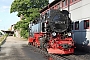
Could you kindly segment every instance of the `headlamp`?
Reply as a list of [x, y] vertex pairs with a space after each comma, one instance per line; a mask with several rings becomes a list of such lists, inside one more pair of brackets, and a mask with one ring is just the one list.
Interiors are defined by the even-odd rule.
[[53, 31], [52, 36], [56, 36], [56, 33], [54, 32]]
[[71, 36], [71, 33], [67, 33], [68, 36]]

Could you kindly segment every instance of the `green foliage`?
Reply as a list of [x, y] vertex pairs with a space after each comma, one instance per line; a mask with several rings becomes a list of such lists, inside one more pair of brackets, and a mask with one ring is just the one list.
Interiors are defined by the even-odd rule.
[[28, 38], [28, 30], [26, 30], [22, 29], [20, 32], [21, 37]]
[[[2, 43], [7, 38], [8, 35], [6, 34], [0, 37], [0, 43]], [[0, 45], [1, 45], [1, 44]]]
[[1, 33], [0, 31], [0, 35], [4, 35]]
[[9, 34], [5, 34], [6, 38], [8, 35]]
[[13, 27], [16, 29], [20, 30], [22, 28], [27, 30], [28, 28], [29, 22], [26, 20], [21, 21], [17, 22], [15, 26]]
[[17, 12], [18, 12], [17, 16], [20, 17], [21, 15], [21, 13], [24, 17], [22, 20], [22, 21], [17, 22], [15, 26], [14, 25], [14, 29], [20, 30], [20, 33], [21, 37], [27, 38], [28, 36], [28, 28], [29, 22], [33, 20], [37, 17], [39, 17], [40, 13], [39, 15], [39, 10], [41, 9], [48, 4], [48, 0], [14, 0], [11, 5], [10, 12], [10, 13]]
[[33, 10], [32, 8], [36, 8], [40, 9], [47, 5], [48, 4], [48, 0], [14, 0], [11, 5], [10, 12], [10, 13], [14, 12], [18, 12], [18, 16], [20, 16], [22, 14], [29, 14], [32, 13], [28, 10], [32, 9]]
[[14, 34], [14, 37], [16, 37], [16, 34]]

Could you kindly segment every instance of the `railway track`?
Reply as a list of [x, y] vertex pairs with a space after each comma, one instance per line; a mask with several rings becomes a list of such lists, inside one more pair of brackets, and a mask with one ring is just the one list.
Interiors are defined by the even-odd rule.
[[81, 52], [75, 52], [74, 54], [68, 55], [60, 55], [52, 54], [48, 54], [47, 52], [40, 49], [34, 46], [29, 45], [29, 47], [38, 52], [40, 52], [40, 53], [45, 55], [48, 59], [49, 60], [49, 59], [52, 60], [90, 60], [90, 54], [89, 53]]

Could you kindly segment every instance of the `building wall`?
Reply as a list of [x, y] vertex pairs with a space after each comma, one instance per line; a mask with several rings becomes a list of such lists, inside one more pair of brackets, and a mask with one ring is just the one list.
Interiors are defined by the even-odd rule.
[[[82, 0], [80, 1], [75, 4], [71, 5], [70, 9], [71, 17], [72, 21], [81, 20], [82, 19], [86, 19], [90, 18], [90, 14], [88, 14], [90, 11], [89, 12], [90, 6], [89, 8], [90, 4], [90, 1], [84, 0]], [[87, 8], [88, 8], [88, 9], [87, 10]]]
[[14, 31], [14, 25], [15, 24], [11, 25], [11, 29], [9, 30]]
[[20, 33], [20, 31], [19, 30], [15, 30], [14, 32], [16, 36], [16, 37], [21, 38]]
[[[84, 26], [84, 20], [90, 20], [90, 13], [89, 15], [90, 11], [89, 12], [90, 8], [90, 0], [86, 1], [88, 0], [79, 0], [81, 1], [77, 0], [79, 1], [74, 4], [71, 4], [70, 7], [70, 13], [71, 19], [74, 23], [73, 25], [73, 29], [74, 35], [73, 33], [73, 38], [76, 43], [86, 45], [90, 45], [90, 29], [85, 29]], [[75, 30], [75, 21], [76, 22], [79, 21], [79, 29]], [[67, 6], [66, 9], [64, 6], [63, 9], [67, 10]]]

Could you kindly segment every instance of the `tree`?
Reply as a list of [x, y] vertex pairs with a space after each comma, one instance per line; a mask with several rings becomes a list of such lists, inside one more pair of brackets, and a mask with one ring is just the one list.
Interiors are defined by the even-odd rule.
[[27, 38], [28, 32], [28, 25], [30, 21], [36, 19], [34, 18], [39, 17], [40, 13], [39, 15], [39, 10], [41, 9], [48, 4], [48, 0], [14, 0], [11, 5], [10, 12], [10, 13], [17, 12], [18, 12], [17, 16], [20, 17], [21, 15], [21, 13], [24, 17], [22, 20], [22, 21], [17, 22], [14, 28], [19, 30], [22, 29], [20, 33], [22, 37], [23, 37]]
[[38, 10], [42, 8], [48, 4], [48, 0], [14, 0], [11, 5], [10, 12], [10, 13], [14, 12], [18, 12], [18, 16], [20, 16], [20, 14], [27, 14], [27, 15], [33, 12], [30, 12], [30, 9], [34, 8], [38, 9]]

